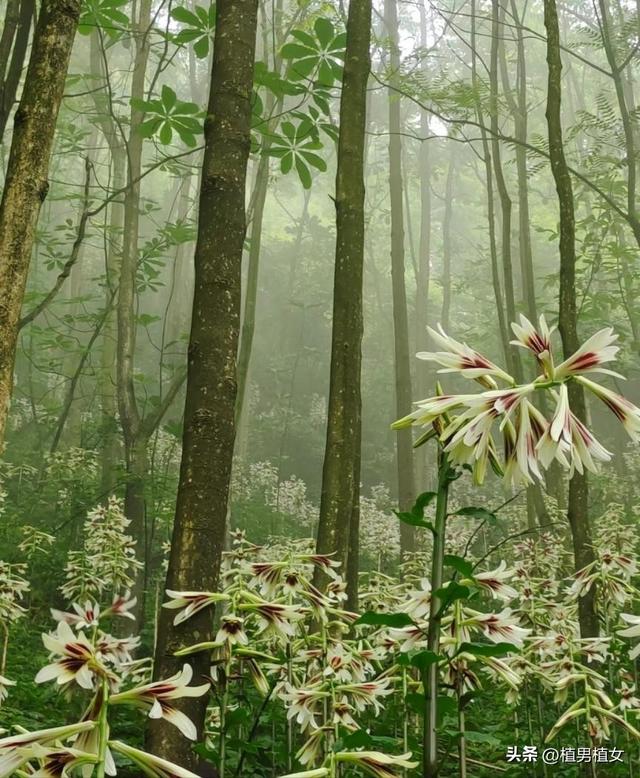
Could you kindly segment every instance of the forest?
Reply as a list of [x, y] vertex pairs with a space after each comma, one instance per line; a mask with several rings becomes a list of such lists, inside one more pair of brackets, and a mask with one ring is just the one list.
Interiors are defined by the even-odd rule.
[[579, 778], [640, 778], [640, 322], [640, 0], [214, 0], [0, 0], [0, 778], [196, 778]]

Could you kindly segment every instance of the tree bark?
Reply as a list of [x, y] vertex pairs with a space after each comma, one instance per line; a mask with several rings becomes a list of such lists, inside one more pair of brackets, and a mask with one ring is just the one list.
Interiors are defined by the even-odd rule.
[[[242, 255], [246, 229], [245, 204], [246, 171], [250, 147], [251, 106], [258, 7], [258, 0], [218, 0], [208, 114], [205, 124], [205, 150], [200, 193], [198, 231], [195, 253], [195, 285], [189, 351], [182, 461], [166, 588], [181, 590], [216, 590], [225, 538], [227, 509], [235, 433], [236, 367], [240, 321]], [[172, 655], [177, 648], [208, 639], [212, 629], [212, 614], [205, 610], [182, 625], [173, 627], [171, 614], [163, 609], [160, 614], [154, 677], [166, 677], [177, 671], [183, 662]], [[147, 744], [152, 752], [193, 770], [198, 762], [189, 742], [172, 726], [159, 720], [151, 723]], [[194, 722], [202, 734], [207, 698], [181, 700], [181, 707]], [[209, 672], [209, 657], [205, 651], [192, 657], [195, 683]]]
[[[561, 75], [562, 67], [557, 9], [555, 0], [544, 0], [544, 22], [547, 33], [548, 88], [546, 114], [548, 129], [550, 159], [557, 192], [560, 216], [560, 237], [559, 241], [560, 267], [559, 324], [565, 359], [579, 347], [575, 280], [576, 253], [575, 248], [575, 219], [572, 184], [564, 152], [561, 116]], [[572, 535], [576, 571], [594, 560], [588, 508], [588, 482], [586, 474], [575, 473], [569, 484], [568, 515]], [[595, 599], [595, 586], [586, 595], [579, 599], [579, 620], [582, 638], [597, 636], [599, 631]], [[583, 387], [573, 380], [569, 385], [569, 399], [571, 408], [580, 421], [586, 422], [586, 408]]]
[[20, 313], [27, 279], [36, 226], [41, 206], [48, 192], [48, 173], [55, 128], [80, 10], [79, 0], [44, 0], [36, 30], [22, 97], [15, 116], [14, 131], [0, 208], [0, 451], [3, 446], [6, 421], [12, 390], [14, 364]]
[[443, 249], [442, 296], [441, 324], [445, 331], [449, 330], [450, 325], [451, 291], [452, 274], [451, 270], [452, 248], [452, 237], [451, 233], [453, 210], [453, 184], [455, 171], [456, 157], [455, 149], [451, 149], [448, 165], [445, 190], [444, 213], [442, 227]]
[[[492, 0], [492, 24], [490, 66], [490, 118], [492, 158], [501, 209], [501, 248], [503, 277], [506, 305], [507, 323], [515, 322], [516, 318], [515, 289], [514, 285], [511, 243], [512, 203], [508, 190], [502, 167], [498, 119], [498, 58], [503, 10], [501, 0]], [[522, 382], [522, 368], [518, 349], [508, 349], [508, 360], [510, 370], [518, 383]]]
[[[391, 265], [393, 304], [396, 417], [405, 415], [412, 402], [411, 376], [409, 350], [409, 335], [405, 275], [402, 157], [400, 98], [395, 86], [398, 80], [400, 68], [399, 30], [396, 0], [384, 0], [384, 20], [390, 42], [390, 86], [388, 90], [389, 140], [389, 176], [391, 219]], [[396, 457], [399, 506], [401, 510], [409, 510], [415, 498], [415, 487], [413, 465], [412, 435], [410, 429], [398, 431], [396, 438]], [[413, 549], [414, 541], [413, 528], [402, 522], [401, 527], [401, 550], [403, 554]]]
[[[347, 45], [341, 96], [335, 203], [336, 211], [336, 239], [331, 359], [327, 430], [323, 469], [319, 524], [316, 549], [318, 553], [335, 554], [350, 585], [350, 602], [357, 597], [357, 559], [358, 551], [357, 526], [353, 526], [353, 535], [350, 543], [350, 525], [357, 525], [359, 512], [361, 424], [361, 352], [363, 332], [363, 278], [365, 223], [364, 201], [365, 197], [364, 164], [367, 105], [367, 86], [370, 69], [370, 53], [372, 0], [351, 0], [347, 24]], [[316, 583], [321, 583], [321, 576], [316, 572]], [[346, 570], [349, 556], [351, 575]]]
[[498, 332], [504, 358], [508, 365], [510, 352], [508, 328], [505, 313], [498, 263], [495, 229], [495, 210], [491, 151], [484, 119], [484, 114], [480, 96], [480, 85], [477, 72], [476, 25], [476, 2], [472, 0], [471, 7], [471, 43], [472, 65], [472, 82], [475, 99], [475, 106], [477, 121], [481, 131], [482, 151], [482, 157], [484, 165], [487, 194], [487, 212], [491, 274], [497, 315]]
[[[426, 343], [426, 328], [429, 323], [430, 309], [429, 299], [431, 280], [431, 241], [432, 219], [431, 170], [431, 155], [430, 140], [426, 140], [429, 134], [429, 116], [426, 110], [420, 110], [420, 134], [423, 139], [420, 146], [419, 159], [420, 194], [420, 228], [415, 309], [416, 346], [418, 350], [422, 350]], [[415, 472], [415, 483], [417, 491], [421, 492], [427, 489], [428, 475], [428, 448], [422, 445], [414, 452]], [[415, 373], [417, 394], [421, 398], [429, 396], [432, 388], [430, 385], [433, 374], [431, 366], [423, 360], [416, 360]], [[428, 45], [426, 0], [419, 5], [420, 19], [420, 46], [425, 51]], [[422, 64], [422, 72], [427, 76], [426, 56]]]
[[2, 142], [8, 120], [14, 105], [27, 51], [32, 19], [35, 14], [35, 7], [34, 0], [8, 0], [4, 26], [0, 42], [0, 143]]

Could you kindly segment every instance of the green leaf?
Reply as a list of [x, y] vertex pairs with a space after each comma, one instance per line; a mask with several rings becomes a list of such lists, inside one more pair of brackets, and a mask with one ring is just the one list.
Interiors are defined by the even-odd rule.
[[296, 156], [295, 164], [298, 175], [302, 184], [305, 189], [310, 189], [312, 185], [312, 178], [309, 169], [300, 156]]
[[327, 165], [324, 159], [317, 155], [307, 151], [302, 150], [300, 153], [304, 160], [314, 167], [323, 172], [327, 171]]
[[405, 704], [418, 714], [424, 716], [425, 712], [425, 700], [424, 696], [414, 692], [410, 692], [405, 697]]
[[177, 101], [177, 97], [175, 91], [166, 84], [162, 86], [161, 92], [161, 96], [162, 102], [164, 106], [168, 111], [175, 106]]
[[363, 625], [384, 626], [394, 628], [400, 628], [414, 624], [413, 620], [405, 613], [380, 613], [373, 611], [367, 611], [361, 615], [355, 623], [355, 625]]
[[288, 152], [281, 158], [281, 172], [286, 175], [290, 172], [293, 166], [293, 162], [294, 156], [292, 152]]
[[468, 653], [475, 656], [490, 657], [502, 657], [514, 653], [520, 653], [519, 649], [511, 643], [502, 642], [493, 644], [491, 643], [475, 643], [464, 642], [460, 646], [457, 653]]
[[440, 600], [439, 616], [455, 601], [468, 598], [470, 594], [469, 588], [459, 584], [455, 581], [451, 581], [449, 584], [438, 589], [434, 592], [435, 596]]
[[139, 126], [138, 130], [140, 134], [144, 137], [148, 138], [154, 135], [162, 123], [162, 119], [155, 117], [145, 121]]
[[464, 577], [469, 578], [473, 576], [473, 565], [467, 560], [459, 556], [453, 555], [444, 555], [444, 564], [448, 566], [452, 567]]
[[428, 529], [433, 533], [435, 533], [435, 528], [432, 522], [427, 521], [410, 512], [405, 512], [393, 511], [399, 520], [409, 525]]
[[410, 664], [413, 666], [423, 671], [433, 664], [441, 661], [443, 657], [429, 650], [424, 650], [417, 653], [411, 657]]
[[200, 38], [194, 45], [194, 52], [199, 59], [202, 59], [208, 56], [209, 51], [210, 47], [210, 40], [208, 35]]
[[370, 735], [364, 729], [359, 729], [354, 732], [345, 736], [342, 740], [345, 747], [349, 749], [356, 749], [360, 748], [371, 749], [373, 746], [373, 741]]
[[412, 512], [416, 515], [422, 517], [424, 513], [425, 508], [429, 506], [437, 497], [437, 493], [430, 491], [419, 494], [412, 508]]
[[171, 142], [173, 133], [170, 123], [164, 122], [161, 129], [159, 133], [159, 140], [163, 145], [167, 145]]
[[482, 507], [467, 506], [457, 511], [452, 515], [467, 516], [481, 520], [494, 525], [497, 521], [497, 516], [493, 513]]
[[171, 10], [170, 17], [177, 21], [197, 28], [200, 26], [200, 20], [196, 15], [184, 7], [176, 7]]
[[315, 57], [317, 53], [314, 48], [309, 48], [300, 44], [292, 43], [284, 45], [281, 50], [281, 56], [285, 59], [299, 59], [309, 57]]
[[497, 747], [501, 745], [501, 741], [497, 738], [490, 734], [472, 730], [465, 730], [465, 732], [460, 734], [464, 734], [464, 737], [470, 742], [481, 743]]
[[335, 37], [335, 29], [333, 23], [327, 18], [322, 17], [317, 19], [314, 25], [314, 30], [319, 41], [324, 49], [327, 49], [332, 41]]
[[316, 41], [313, 36], [306, 32], [298, 29], [291, 32], [291, 36], [305, 45], [315, 51], [317, 50], [317, 45]]

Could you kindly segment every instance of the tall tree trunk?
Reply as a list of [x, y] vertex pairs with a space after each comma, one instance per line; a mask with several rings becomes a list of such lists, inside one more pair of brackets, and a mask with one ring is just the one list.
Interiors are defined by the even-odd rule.
[[[508, 190], [502, 167], [499, 136], [498, 111], [498, 57], [504, 9], [500, 0], [492, 0], [492, 24], [490, 66], [490, 116], [492, 159], [501, 207], [501, 224], [502, 228], [501, 245], [502, 265], [507, 317], [508, 323], [515, 322], [516, 318], [515, 290], [514, 286], [511, 243], [512, 203]], [[522, 381], [522, 368], [518, 349], [509, 349], [508, 354], [509, 368], [518, 383]]]
[[[603, 0], [598, 0], [599, 18], [599, 23], [602, 41], [614, 84], [616, 96], [622, 122], [624, 135], [627, 167], [627, 211], [633, 222], [637, 221], [636, 197], [637, 183], [637, 151], [636, 146], [637, 118], [632, 117], [629, 110], [622, 71], [618, 64], [615, 46], [612, 36], [610, 15], [610, 3]], [[640, 246], [640, 230], [634, 230], [635, 237]]]
[[[396, 411], [397, 417], [405, 415], [412, 401], [408, 319], [405, 277], [405, 268], [402, 163], [400, 96], [394, 85], [398, 82], [400, 66], [399, 32], [396, 0], [384, 0], [384, 20], [390, 42], [390, 86], [388, 90], [389, 140], [389, 174], [391, 221], [391, 267], [393, 302]], [[409, 510], [415, 497], [412, 442], [411, 429], [399, 431], [396, 437], [396, 454], [398, 489], [398, 502], [401, 510]], [[412, 550], [414, 543], [413, 528], [402, 522], [401, 527], [401, 550], [403, 554]]]
[[[559, 241], [560, 267], [559, 324], [565, 358], [567, 358], [579, 347], [575, 279], [576, 252], [575, 247], [575, 218], [571, 177], [569, 173], [564, 152], [561, 116], [561, 77], [562, 67], [557, 9], [555, 0], [544, 0], [544, 22], [547, 33], [548, 88], [546, 114], [548, 129], [550, 160], [558, 197], [560, 216], [560, 237]], [[581, 569], [594, 560], [588, 508], [588, 483], [586, 474], [575, 473], [569, 484], [568, 515], [572, 535], [576, 570]], [[586, 595], [579, 599], [579, 620], [582, 638], [597, 636], [599, 631], [595, 600], [595, 590], [593, 586]], [[586, 408], [583, 387], [573, 380], [569, 385], [569, 399], [571, 408], [580, 421], [586, 422]]]
[[0, 143], [2, 143], [7, 123], [14, 105], [27, 51], [32, 20], [35, 14], [35, 5], [34, 0], [8, 0], [4, 25], [0, 42]]
[[447, 332], [450, 326], [451, 290], [452, 274], [451, 270], [452, 250], [452, 237], [451, 233], [453, 212], [453, 184], [455, 172], [456, 152], [452, 147], [450, 151], [445, 188], [444, 213], [442, 227], [443, 249], [442, 292], [442, 301], [441, 322], [443, 329]]
[[[112, 309], [112, 300], [117, 294], [119, 284], [124, 216], [123, 204], [116, 198], [106, 212], [105, 221], [106, 246], [105, 251], [105, 307], [107, 311], [102, 336], [100, 390], [101, 420], [100, 434], [101, 491], [104, 501], [114, 490], [117, 482], [116, 469], [119, 453], [116, 355], [117, 330], [115, 313]], [[104, 88], [92, 91], [96, 120], [107, 143], [110, 163], [110, 188], [113, 193], [119, 191], [125, 187], [126, 163], [126, 150], [123, 138], [114, 118], [110, 95], [106, 82], [103, 40], [98, 30], [94, 30], [90, 38], [89, 51], [91, 74]]]
[[495, 210], [491, 151], [484, 120], [484, 114], [480, 94], [480, 82], [477, 73], [477, 63], [478, 55], [476, 45], [476, 1], [472, 0], [471, 5], [471, 45], [472, 67], [472, 82], [475, 99], [475, 108], [477, 120], [481, 130], [482, 152], [482, 157], [484, 165], [487, 194], [487, 212], [491, 274], [494, 296], [496, 303], [498, 333], [505, 360], [508, 364], [510, 351], [508, 325], [506, 319], [499, 271], [495, 230]]
[[41, 206], [48, 192], [48, 173], [55, 128], [80, 10], [79, 0], [44, 0], [34, 36], [34, 42], [21, 100], [15, 116], [14, 130], [0, 209], [0, 451], [3, 447], [6, 421], [11, 394], [19, 318], [27, 279], [36, 226]]
[[[227, 509], [235, 433], [236, 366], [240, 321], [242, 258], [246, 228], [245, 205], [246, 170], [250, 148], [251, 107], [258, 6], [258, 0], [218, 0], [208, 115], [205, 124], [205, 150], [199, 208], [198, 234], [195, 252], [195, 285], [189, 351], [182, 459], [169, 565], [166, 582], [167, 588], [179, 590], [216, 590], [225, 538]], [[172, 656], [177, 648], [211, 638], [213, 616], [206, 610], [176, 628], [168, 611], [161, 610], [154, 672], [157, 679], [178, 671], [184, 660]], [[188, 741], [172, 726], [158, 720], [150, 724], [148, 744], [152, 752], [193, 770], [197, 760]], [[207, 702], [206, 698], [181, 700], [181, 707], [202, 733]], [[191, 658], [197, 682], [209, 673], [209, 659], [205, 651]]]
[[[127, 188], [124, 199], [123, 241], [117, 307], [117, 335], [116, 364], [118, 409], [123, 435], [126, 473], [125, 490], [125, 512], [131, 524], [131, 532], [137, 544], [137, 553], [140, 561], [145, 562], [143, 554], [146, 546], [145, 475], [142, 468], [147, 459], [140, 450], [147, 443], [141, 439], [142, 421], [136, 399], [134, 373], [137, 322], [136, 317], [138, 259], [139, 244], [140, 178], [142, 170], [143, 136], [138, 130], [144, 118], [144, 113], [132, 104], [127, 145]], [[150, 48], [151, 0], [141, 0], [135, 26], [135, 53], [131, 89], [131, 99], [143, 100], [145, 96], [145, 79]], [[137, 600], [137, 620], [139, 625], [145, 606], [144, 572], [138, 574], [134, 590]]]
[[[426, 328], [429, 323], [429, 298], [431, 278], [431, 241], [432, 219], [431, 170], [431, 141], [426, 139], [430, 132], [428, 111], [422, 110], [420, 114], [420, 134], [423, 139], [420, 146], [419, 157], [420, 199], [420, 229], [415, 309], [416, 346], [418, 350], [422, 350], [426, 341]], [[422, 445], [414, 452], [415, 464], [415, 479], [416, 489], [420, 492], [427, 489], [428, 447]], [[417, 394], [421, 398], [429, 396], [433, 387], [429, 385], [433, 374], [429, 363], [416, 359], [415, 372]], [[425, 51], [428, 43], [426, 0], [420, 4], [420, 46]], [[422, 70], [426, 78], [428, 74], [425, 57]]]
[[[325, 554], [334, 553], [341, 562], [350, 587], [350, 602], [357, 602], [358, 530], [360, 480], [361, 412], [361, 352], [363, 332], [363, 278], [365, 223], [364, 202], [365, 198], [364, 163], [367, 108], [367, 86], [370, 69], [370, 53], [372, 0], [351, 0], [347, 24], [347, 45], [341, 99], [336, 184], [336, 240], [330, 382], [327, 429], [316, 552]], [[350, 542], [350, 523], [354, 529]], [[320, 576], [316, 573], [316, 583], [320, 582]], [[346, 564], [350, 554], [349, 572]]]

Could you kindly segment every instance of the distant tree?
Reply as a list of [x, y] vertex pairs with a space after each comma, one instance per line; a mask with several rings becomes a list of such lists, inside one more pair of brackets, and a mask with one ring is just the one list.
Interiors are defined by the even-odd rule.
[[[404, 225], [403, 204], [401, 94], [396, 88], [400, 74], [399, 26], [396, 0], [384, 0], [384, 19], [390, 46], [390, 70], [388, 96], [389, 138], [389, 178], [391, 221], [391, 266], [394, 334], [395, 386], [396, 412], [400, 417], [410, 405], [412, 397], [405, 267]], [[411, 430], [402, 430], [396, 437], [396, 449], [398, 500], [401, 510], [409, 510], [415, 497], [415, 487]], [[404, 553], [413, 549], [413, 528], [403, 523], [401, 527], [401, 548]]]

